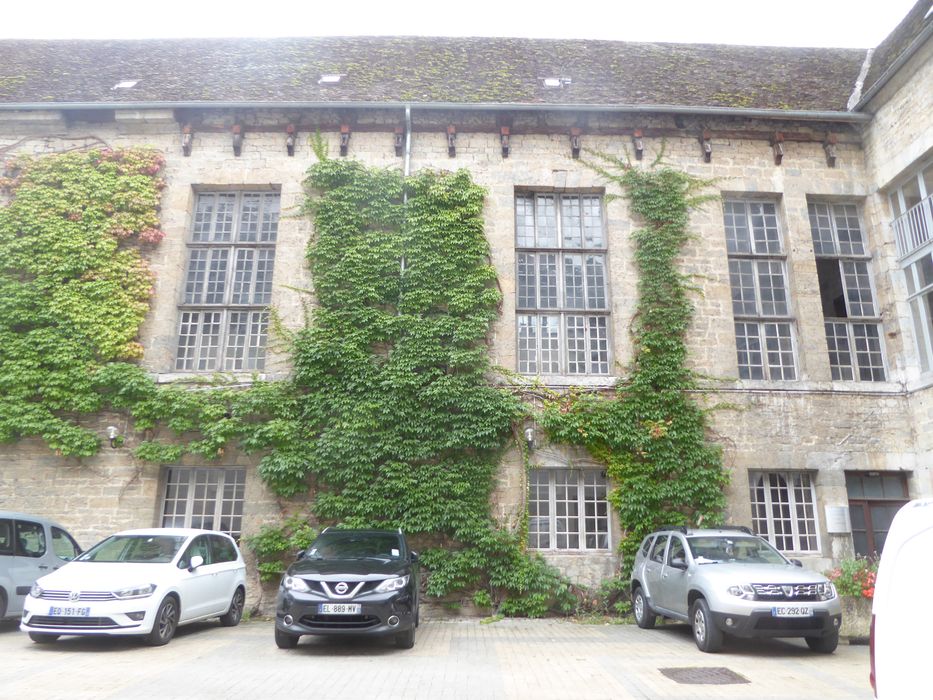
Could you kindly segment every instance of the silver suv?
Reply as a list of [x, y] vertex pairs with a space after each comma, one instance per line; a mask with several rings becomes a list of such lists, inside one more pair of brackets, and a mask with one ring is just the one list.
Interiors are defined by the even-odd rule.
[[804, 637], [809, 647], [816, 652], [831, 653], [837, 648], [841, 616], [840, 602], [833, 584], [822, 575], [802, 568], [799, 561], [787, 559], [767, 542], [745, 528], [693, 529], [673, 527], [652, 533], [644, 539], [635, 558], [631, 580], [633, 609], [637, 625], [644, 629], [653, 627], [658, 615], [691, 624], [695, 641], [701, 652], [719, 651], [725, 634], [739, 637]]

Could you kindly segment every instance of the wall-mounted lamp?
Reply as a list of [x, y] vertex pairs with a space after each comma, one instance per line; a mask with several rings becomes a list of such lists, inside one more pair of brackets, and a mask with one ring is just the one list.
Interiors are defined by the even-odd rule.
[[579, 158], [581, 149], [581, 142], [582, 130], [577, 127], [572, 127], [570, 131], [570, 136], [571, 152], [572, 158], [577, 159]]
[[351, 131], [349, 124], [341, 124], [339, 135], [339, 148], [340, 156], [345, 157], [348, 153], [348, 147]]
[[534, 448], [535, 436], [535, 432], [533, 427], [528, 427], [524, 429], [524, 436], [528, 449], [530, 450]]
[[109, 442], [111, 448], [117, 448], [117, 441], [120, 437], [118, 428], [112, 425], [107, 427], [107, 435]]
[[182, 136], [182, 144], [183, 154], [185, 157], [190, 156], [192, 148], [193, 140], [192, 128], [190, 124], [188, 124], [183, 127]]

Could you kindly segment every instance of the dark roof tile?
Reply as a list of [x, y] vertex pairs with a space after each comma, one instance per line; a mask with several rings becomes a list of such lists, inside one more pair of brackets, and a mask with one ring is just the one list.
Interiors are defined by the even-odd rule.
[[[330, 37], [318, 38], [107, 41], [0, 40], [0, 103], [22, 103], [369, 102], [715, 106], [789, 110], [844, 111], [866, 53], [855, 49], [790, 48], [568, 40], [489, 38]], [[571, 77], [572, 84], [557, 89], [543, 86], [543, 77]], [[344, 77], [338, 85], [318, 85], [321, 73], [341, 73]], [[119, 81], [139, 79], [139, 83], [131, 89], [112, 90]]]

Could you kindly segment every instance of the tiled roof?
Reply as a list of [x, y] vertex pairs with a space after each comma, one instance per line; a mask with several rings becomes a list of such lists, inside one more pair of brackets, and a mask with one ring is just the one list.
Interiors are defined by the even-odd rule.
[[[0, 40], [0, 105], [74, 103], [166, 103], [217, 102], [284, 103], [353, 102], [572, 105], [660, 105], [844, 112], [865, 57], [864, 50], [496, 38], [332, 37], [319, 38], [104, 41]], [[342, 74], [338, 85], [318, 85], [322, 73]], [[570, 77], [570, 84], [545, 88], [544, 77]], [[117, 82], [139, 80], [133, 88], [113, 89]]]
[[933, 0], [918, 0], [909, 13], [884, 41], [877, 47], [873, 54], [870, 68], [864, 83], [867, 92], [876, 82], [921, 33], [925, 28], [933, 24], [933, 14], [931, 10], [933, 6]]

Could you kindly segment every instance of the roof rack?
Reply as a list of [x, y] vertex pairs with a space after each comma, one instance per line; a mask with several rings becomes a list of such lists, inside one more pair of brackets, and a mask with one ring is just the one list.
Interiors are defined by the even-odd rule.
[[748, 526], [738, 525], [724, 524], [714, 529], [735, 530], [743, 532], [750, 535], [756, 535]]
[[688, 528], [682, 525], [665, 525], [656, 529], [659, 530], [670, 530], [679, 532], [683, 534], [687, 534]]

